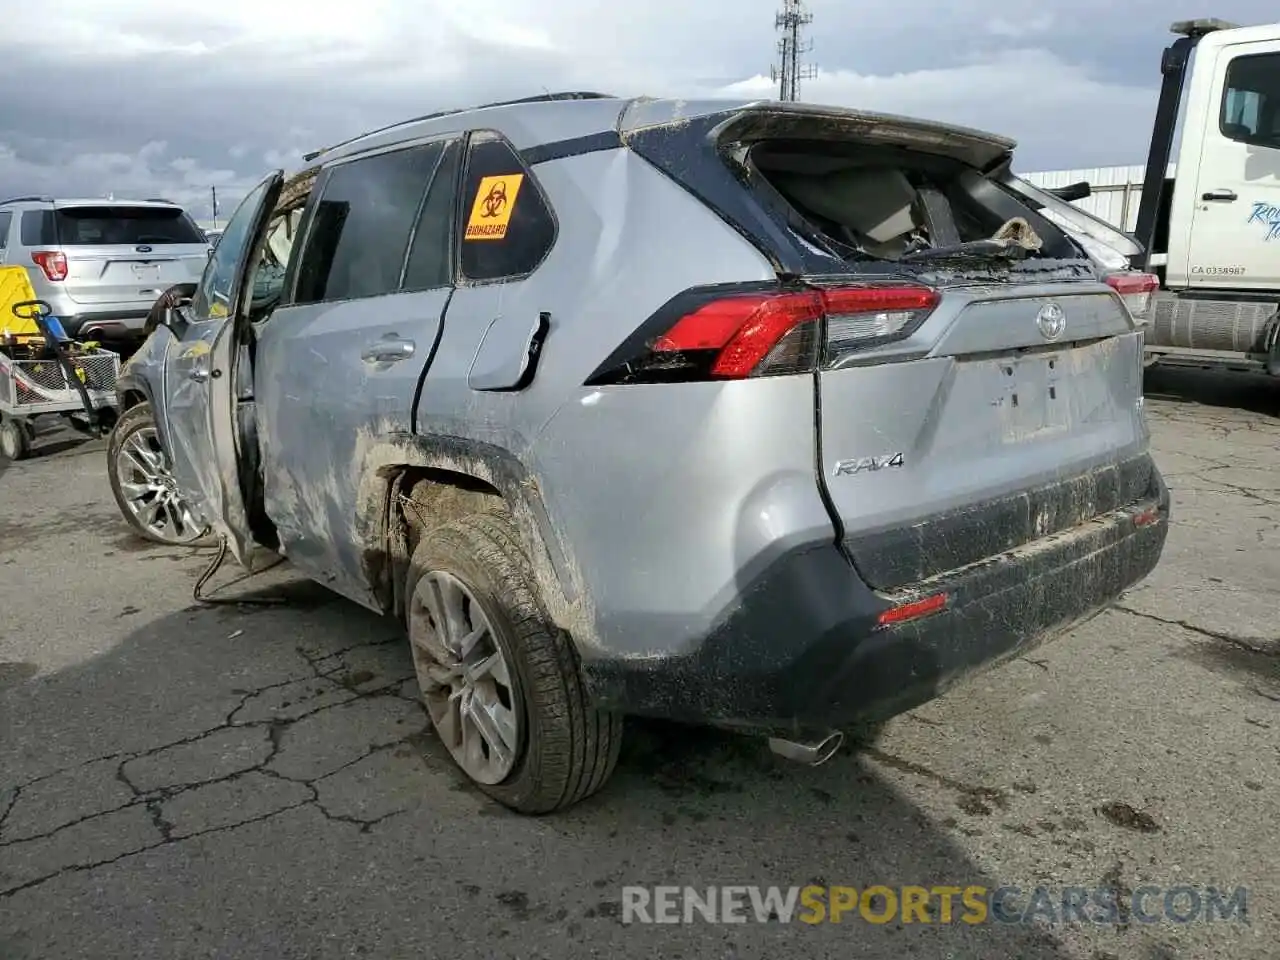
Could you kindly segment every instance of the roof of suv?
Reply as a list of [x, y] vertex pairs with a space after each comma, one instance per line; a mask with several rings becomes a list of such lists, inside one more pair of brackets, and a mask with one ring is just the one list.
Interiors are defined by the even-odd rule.
[[49, 197], [29, 196], [0, 200], [0, 207], [12, 204], [29, 204], [56, 208], [92, 206], [97, 207], [127, 207], [131, 208], [148, 207], [170, 209], [182, 209], [181, 205], [164, 199], [154, 199], [141, 200], [109, 198], [71, 198], [61, 199]]
[[943, 137], [954, 137], [999, 153], [1012, 150], [1016, 142], [994, 134], [954, 125], [840, 107], [765, 100], [727, 99], [657, 99], [645, 97], [623, 98], [597, 93], [557, 93], [438, 113], [408, 120], [364, 134], [306, 156], [307, 164], [323, 164], [347, 156], [411, 140], [474, 129], [479, 122], [504, 134], [517, 149], [615, 132], [624, 134], [648, 127], [677, 123], [752, 108], [770, 107], [789, 113], [836, 116], [848, 120], [903, 125]]

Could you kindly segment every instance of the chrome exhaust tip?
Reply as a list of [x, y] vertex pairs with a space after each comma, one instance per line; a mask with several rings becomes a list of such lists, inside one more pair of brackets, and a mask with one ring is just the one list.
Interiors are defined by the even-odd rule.
[[844, 741], [844, 734], [839, 731], [832, 731], [816, 741], [805, 742], [773, 737], [768, 739], [769, 749], [775, 754], [783, 758], [809, 766], [817, 766], [824, 763], [837, 753]]

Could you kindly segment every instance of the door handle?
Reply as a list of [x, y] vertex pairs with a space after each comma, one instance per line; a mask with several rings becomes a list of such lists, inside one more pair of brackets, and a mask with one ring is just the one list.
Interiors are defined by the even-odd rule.
[[415, 349], [414, 341], [390, 335], [382, 338], [367, 346], [361, 355], [363, 361], [373, 363], [388, 363], [410, 358], [414, 355]]
[[1221, 189], [1206, 192], [1202, 194], [1202, 201], [1232, 202], [1237, 199], [1237, 195], [1234, 191], [1227, 189]]
[[201, 358], [194, 361], [188, 373], [188, 378], [193, 381], [198, 382], [206, 382], [209, 378], [210, 370], [207, 358]]

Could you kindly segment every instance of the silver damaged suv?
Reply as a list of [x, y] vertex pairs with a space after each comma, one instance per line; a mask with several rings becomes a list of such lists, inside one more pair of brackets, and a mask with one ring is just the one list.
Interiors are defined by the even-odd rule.
[[616, 764], [624, 714], [718, 724], [770, 737], [775, 751], [812, 762], [826, 759], [849, 726], [894, 715], [935, 697], [956, 679], [1096, 614], [1155, 568], [1167, 534], [1169, 495], [1149, 455], [1142, 405], [1142, 337], [1126, 307], [1072, 239], [1019, 194], [1010, 141], [973, 130], [843, 109], [768, 102], [685, 102], [562, 94], [416, 119], [314, 154], [303, 172], [269, 175], [242, 201], [191, 299], [174, 309], [127, 367], [109, 465], [118, 502], [139, 533], [176, 542], [213, 531], [247, 567], [273, 552], [352, 601], [404, 619], [427, 711], [460, 769], [497, 801], [530, 814], [565, 807], [599, 790]]

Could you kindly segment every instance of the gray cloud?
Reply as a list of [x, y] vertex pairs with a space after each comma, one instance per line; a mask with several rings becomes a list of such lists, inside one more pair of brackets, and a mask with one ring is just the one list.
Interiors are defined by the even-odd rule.
[[[475, 0], [465, 5], [405, 0], [312, 0], [305, 19], [254, 0], [225, 0], [216, 6], [147, 0], [49, 0], [5, 15], [11, 27], [0, 40], [0, 193], [171, 196], [207, 217], [209, 188], [217, 185], [225, 214], [232, 200], [274, 164], [294, 165], [301, 153], [372, 128], [434, 110], [554, 89], [684, 95], [727, 92], [769, 96], [768, 67], [774, 53], [773, 0], [745, 4], [728, 0], [650, 0], [640, 21], [635, 8], [566, 0], [545, 7], [508, 0]], [[910, 113], [992, 129], [1019, 138], [1023, 170], [1141, 162], [1153, 108], [1159, 56], [1170, 20], [1202, 12], [1183, 0], [1127, 0], [1121, 15], [1103, 0], [1053, 0], [1028, 9], [997, 10], [977, 0], [897, 0], [892, 4], [850, 4], [842, 0], [811, 0], [818, 79], [805, 84], [805, 98]], [[1263, 22], [1272, 15], [1263, 0], [1219, 0], [1215, 13], [1244, 23]]]

